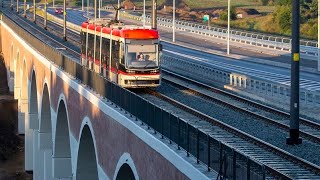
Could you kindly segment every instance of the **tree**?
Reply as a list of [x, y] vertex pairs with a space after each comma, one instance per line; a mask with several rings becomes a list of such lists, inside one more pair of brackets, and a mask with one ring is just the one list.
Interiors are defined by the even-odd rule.
[[[232, 8], [231, 6], [230, 13], [230, 19], [232, 20], [236, 20], [237, 18], [236, 10], [234, 6]], [[228, 19], [228, 10], [224, 10], [221, 14], [220, 12], [220, 19], [224, 21], [227, 21]]]
[[274, 20], [279, 27], [283, 34], [291, 29], [292, 19], [291, 6], [285, 5], [287, 6], [278, 6], [273, 16]]
[[268, 6], [269, 1], [270, 0], [261, 0], [262, 5], [266, 6], [267, 4]]

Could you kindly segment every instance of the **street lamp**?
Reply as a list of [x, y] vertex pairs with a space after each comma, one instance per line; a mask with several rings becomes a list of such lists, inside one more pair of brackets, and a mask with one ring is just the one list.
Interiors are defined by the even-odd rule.
[[44, 17], [45, 15], [44, 20], [44, 29], [47, 30], [47, 0], [45, 0], [45, 7], [44, 5], [45, 12]]
[[172, 25], [173, 37], [172, 41], [175, 42], [175, 0], [173, 0], [173, 22], [172, 20], [173, 24]]
[[19, 12], [19, 0], [17, 0], [17, 9], [16, 10], [18, 14]]
[[120, 10], [119, 12], [120, 6], [120, 0], [118, 0], [118, 8], [117, 12], [118, 10], [118, 15], [117, 19], [119, 22], [120, 18]]
[[229, 56], [230, 52], [230, 3], [231, 5], [230, 0], [228, 0], [228, 22], [227, 37], [227, 53]]
[[100, 14], [101, 2], [102, 1], [98, 0], [99, 2], [99, 6], [98, 4], [99, 8], [99, 13], [98, 16], [100, 20]]
[[[24, 0], [24, 16], [26, 19], [26, 0]], [[2, 0], [2, 1], [3, 1], [4, 0]]]
[[145, 27], [146, 19], [146, 15], [145, 10], [146, 12], [146, 8], [145, 5], [146, 7], [145, 0], [143, 2], [144, 6], [143, 4], [143, 27]]
[[320, 0], [318, 0], [318, 71], [320, 71], [320, 46], [319, 48], [320, 44], [320, 6], [319, 8], [320, 4]]
[[36, 2], [37, 1], [33, 0], [34, 8], [34, 15], [33, 13], [34, 17], [34, 23], [36, 23]]

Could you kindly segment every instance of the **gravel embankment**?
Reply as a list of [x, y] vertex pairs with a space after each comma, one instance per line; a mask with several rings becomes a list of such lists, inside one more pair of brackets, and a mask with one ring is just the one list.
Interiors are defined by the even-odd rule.
[[[290, 153], [300, 157], [315, 164], [320, 165], [320, 150], [319, 152], [320, 145], [306, 140], [305, 139], [301, 145], [290, 146], [286, 144], [286, 139], [289, 133], [275, 127], [255, 119], [244, 114], [222, 106], [213, 103], [203, 99], [190, 94], [185, 93], [183, 89], [179, 89], [163, 82], [161, 86], [157, 90], [157, 91], [178, 101], [193, 108], [230, 125], [237, 128], [262, 140], [269, 143], [274, 145]], [[157, 104], [162, 107], [171, 111], [180, 116], [188, 116], [179, 109], [157, 98], [150, 95], [144, 95], [144, 99], [145, 98]]]

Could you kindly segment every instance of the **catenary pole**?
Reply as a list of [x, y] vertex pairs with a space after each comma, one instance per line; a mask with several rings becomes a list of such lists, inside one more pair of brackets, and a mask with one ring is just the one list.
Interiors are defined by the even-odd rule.
[[292, 50], [291, 54], [292, 58], [291, 65], [291, 89], [290, 110], [290, 125], [289, 136], [286, 141], [287, 144], [292, 145], [297, 144], [301, 144], [302, 140], [299, 136], [299, 74], [300, 46], [299, 39], [300, 41], [299, 33], [300, 35], [300, 4], [299, 0], [293, 0], [292, 3]]

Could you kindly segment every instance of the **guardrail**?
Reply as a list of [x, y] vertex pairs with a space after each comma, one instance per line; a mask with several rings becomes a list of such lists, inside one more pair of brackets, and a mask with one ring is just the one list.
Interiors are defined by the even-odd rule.
[[[230, 30], [230, 39], [231, 41], [250, 45], [283, 51], [287, 52], [291, 52], [291, 39], [284, 37], [279, 37], [270, 35], [255, 33], [236, 30]], [[197, 34], [210, 37], [213, 37], [226, 40], [227, 38], [227, 29], [225, 28], [211, 26], [207, 26], [202, 24], [198, 24], [186, 21], [176, 20], [176, 29], [179, 30]], [[300, 40], [300, 53], [304, 55], [311, 56], [318, 56], [318, 46], [317, 42], [313, 41], [304, 40]], [[166, 27], [172, 28], [172, 19], [162, 18], [164, 17], [157, 17], [158, 25]], [[142, 16], [139, 16], [121, 12], [121, 16], [130, 18], [135, 20], [142, 21]], [[146, 22], [151, 23], [151, 16], [147, 14], [146, 18]]]
[[234, 179], [237, 177], [241, 177], [248, 175], [253, 179], [266, 179], [266, 175], [270, 175], [270, 172], [266, 170], [267, 168], [263, 165], [229, 145], [215, 139], [205, 132], [198, 128], [193, 126], [183, 119], [175, 115], [130, 91], [121, 87], [106, 79], [102, 76], [82, 66], [61, 52], [47, 44], [33, 35], [32, 32], [28, 32], [22, 27], [14, 22], [9, 18], [2, 14], [1, 19], [1, 23], [5, 23], [31, 46], [35, 48], [44, 56], [70, 75], [76, 78], [79, 82], [91, 87], [96, 92], [105, 98], [118, 106], [123, 110], [134, 116], [142, 122], [147, 124], [148, 129], [152, 128], [154, 133], [159, 133], [171, 143], [173, 142], [177, 145], [177, 149], [183, 148], [186, 152], [187, 156], [192, 155], [197, 159], [197, 163], [203, 163], [208, 167], [208, 171], [213, 169], [226, 179]]
[[[256, 98], [261, 100], [260, 96], [261, 97], [272, 97], [277, 100], [283, 102], [290, 102], [290, 94], [291, 90], [290, 85], [286, 85], [272, 82], [265, 79], [255, 77], [251, 77], [246, 74], [236, 73], [225, 70], [223, 68], [213, 67], [206, 64], [201, 64], [192, 62], [188, 59], [171, 57], [172, 56], [162, 55], [161, 67], [169, 69], [190, 78], [199, 77], [206, 83], [219, 82], [224, 85], [227, 85], [237, 90], [238, 93], [245, 92], [249, 92], [250, 97], [256, 95]], [[307, 104], [314, 106], [320, 106], [320, 91], [311, 91], [306, 89], [300, 88], [300, 99], [301, 105]], [[280, 105], [275, 100], [275, 105]]]

